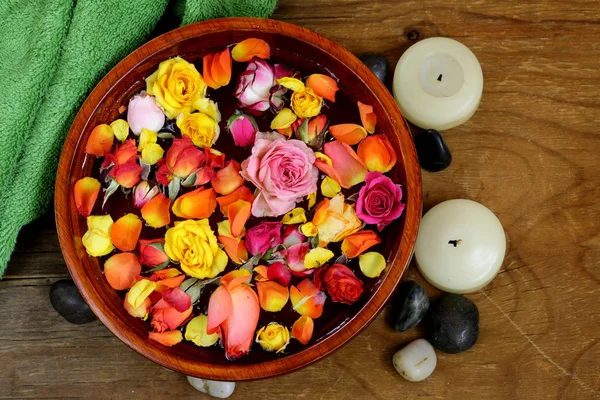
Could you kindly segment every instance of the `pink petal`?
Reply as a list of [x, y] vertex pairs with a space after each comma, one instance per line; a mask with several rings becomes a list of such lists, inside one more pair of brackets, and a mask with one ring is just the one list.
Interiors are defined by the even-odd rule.
[[178, 287], [163, 292], [163, 299], [173, 307], [179, 312], [183, 312], [187, 310], [191, 307], [191, 297], [186, 293]]
[[278, 282], [281, 285], [285, 287], [289, 286], [291, 279], [291, 274], [289, 268], [284, 264], [280, 262], [275, 262], [268, 267], [267, 271], [267, 275], [268, 279]]
[[207, 324], [207, 333], [210, 334], [217, 332], [219, 330], [219, 326], [229, 317], [233, 310], [232, 298], [228, 290], [223, 286], [219, 286], [212, 294], [209, 300], [208, 311], [207, 315], [208, 319]]
[[[260, 308], [257, 294], [249, 287], [244, 285], [240, 285], [232, 289], [230, 298], [232, 306], [232, 311], [229, 316], [222, 325], [223, 330], [226, 354], [231, 359], [238, 358], [248, 352], [252, 344], [259, 317]], [[211, 331], [207, 330], [208, 334]]]
[[[332, 160], [333, 168], [339, 179], [338, 183], [344, 188], [348, 188], [364, 181], [367, 171], [366, 167], [352, 148], [347, 144], [337, 140], [324, 144], [324, 153]], [[319, 164], [315, 163], [319, 169], [323, 170], [323, 163], [319, 162]], [[331, 177], [337, 180], [336, 177]]]

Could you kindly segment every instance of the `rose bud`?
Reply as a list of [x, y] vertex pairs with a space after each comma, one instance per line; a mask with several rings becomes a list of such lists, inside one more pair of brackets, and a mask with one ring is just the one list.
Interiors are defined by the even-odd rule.
[[248, 146], [254, 143], [258, 128], [255, 120], [253, 117], [243, 114], [234, 114], [228, 121], [227, 128], [233, 138], [236, 145], [242, 147]]
[[164, 113], [157, 105], [154, 98], [143, 91], [138, 95], [134, 96], [130, 101], [128, 106], [127, 119], [130, 128], [135, 135], [139, 135], [144, 128], [157, 133], [164, 125], [165, 121], [165, 117]]
[[158, 186], [152, 186], [146, 181], [142, 181], [134, 188], [133, 195], [134, 206], [137, 208], [141, 208], [148, 202], [153, 198], [161, 192]]
[[270, 108], [270, 89], [275, 83], [274, 71], [270, 65], [262, 60], [256, 59], [249, 63], [246, 71], [239, 75], [238, 81], [234, 95], [239, 101], [240, 106], [255, 114], [260, 114]]

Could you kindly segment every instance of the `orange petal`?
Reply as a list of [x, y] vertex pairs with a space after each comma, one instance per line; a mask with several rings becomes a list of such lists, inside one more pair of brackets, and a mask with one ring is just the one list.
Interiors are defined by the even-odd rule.
[[112, 226], [110, 235], [114, 246], [122, 251], [131, 251], [135, 249], [142, 229], [142, 222], [136, 215], [129, 213], [118, 219]]
[[162, 280], [171, 278], [182, 275], [182, 274], [178, 269], [174, 268], [166, 268], [168, 269], [159, 270], [154, 272], [153, 277], [155, 277], [157, 281], [158, 280]]
[[228, 206], [228, 211], [227, 216], [230, 222], [230, 227], [233, 237], [237, 238], [241, 237], [244, 230], [244, 226], [250, 216], [251, 212], [251, 203], [241, 199], [240, 199], [233, 203]]
[[323, 311], [323, 307], [326, 299], [325, 293], [319, 291], [311, 280], [307, 278], [302, 281], [298, 286], [290, 286], [290, 298], [294, 310], [300, 314], [315, 319], [321, 316]]
[[110, 151], [113, 143], [114, 138], [114, 134], [113, 130], [109, 125], [105, 124], [100, 124], [93, 129], [90, 135], [86, 144], [85, 151], [88, 154], [99, 156], [103, 156]]
[[219, 197], [216, 199], [220, 206], [220, 210], [224, 216], [228, 216], [228, 209], [229, 205], [241, 199], [251, 203], [254, 201], [254, 196], [252, 192], [247, 186], [241, 186], [229, 195]]
[[244, 181], [240, 174], [241, 167], [239, 162], [235, 160], [231, 160], [226, 163], [225, 167], [216, 172], [215, 176], [211, 182], [213, 189], [218, 193], [222, 195], [228, 195], [232, 193], [241, 186], [243, 185]]
[[373, 107], [365, 104], [359, 101], [357, 102], [361, 120], [363, 126], [368, 133], [374, 133], [376, 124], [377, 122], [377, 118], [373, 110]]
[[110, 286], [117, 290], [123, 290], [131, 288], [136, 281], [136, 277], [141, 273], [141, 266], [135, 254], [131, 253], [120, 253], [112, 256], [104, 263], [104, 274]]
[[238, 269], [230, 272], [225, 275], [220, 279], [220, 283], [226, 287], [231, 290], [235, 287], [240, 285], [244, 283], [249, 283], [251, 279], [252, 275], [248, 270], [244, 269]]
[[332, 78], [326, 75], [320, 74], [312, 74], [307, 78], [306, 82], [306, 86], [310, 87], [316, 94], [330, 101], [335, 102], [335, 94], [339, 89], [336, 81]]
[[363, 230], [347, 237], [343, 241], [341, 247], [342, 252], [349, 258], [353, 258], [358, 256], [371, 247], [380, 243], [381, 243], [381, 239], [379, 237], [374, 231], [368, 230]]
[[258, 265], [260, 266], [255, 267], [253, 271], [257, 273], [257, 274], [254, 279], [258, 282], [265, 281], [269, 280], [268, 275], [268, 267], [263, 265]]
[[150, 227], [160, 228], [170, 223], [170, 200], [162, 193], [160, 193], [142, 207], [141, 212], [142, 217]]
[[309, 342], [312, 337], [314, 328], [314, 323], [313, 319], [307, 316], [302, 316], [293, 324], [291, 332], [292, 336], [296, 339], [301, 343], [305, 345]]
[[90, 177], [86, 177], [77, 181], [74, 186], [74, 197], [76, 206], [79, 214], [85, 217], [89, 216], [92, 211], [100, 190], [101, 185], [97, 179]]
[[225, 251], [233, 263], [242, 264], [247, 261], [249, 257], [246, 246], [244, 240], [240, 240], [222, 235], [218, 235], [218, 240], [224, 247]]
[[341, 124], [337, 125], [330, 126], [329, 131], [336, 139], [349, 145], [353, 145], [357, 144], [367, 136], [367, 131], [362, 127], [358, 125], [354, 124]]
[[149, 337], [150, 339], [169, 347], [181, 342], [183, 338], [182, 332], [178, 330], [168, 331], [160, 333], [154, 332], [149, 332]]
[[270, 312], [279, 312], [285, 305], [289, 298], [289, 292], [288, 288], [283, 286], [276, 282], [271, 281], [256, 282], [260, 306], [261, 306], [263, 310]]
[[210, 217], [216, 208], [216, 192], [211, 188], [207, 189], [200, 187], [177, 198], [172, 206], [172, 210], [175, 215], [181, 218], [192, 219], [202, 219]]
[[129, 292], [125, 296], [124, 303], [124, 307], [127, 312], [132, 316], [137, 318], [141, 318], [145, 319], [147, 317], [148, 311], [151, 305], [151, 301], [149, 297], [145, 298], [141, 305], [136, 308], [133, 307], [128, 300]]
[[[324, 152], [332, 161], [333, 166], [328, 168], [326, 163], [319, 161], [315, 162], [315, 166], [337, 181], [343, 188], [348, 188], [364, 181], [367, 171], [366, 167], [352, 148], [347, 144], [341, 141], [335, 140], [324, 145]], [[335, 173], [331, 174], [332, 169]]]
[[231, 76], [232, 62], [229, 47], [222, 52], [208, 55], [203, 58], [203, 77], [207, 85], [213, 89], [217, 89], [230, 83]]
[[207, 86], [215, 89], [219, 87], [217, 83], [213, 80], [212, 75], [211, 68], [215, 58], [215, 54], [208, 54], [203, 57], [203, 71], [202, 76]]
[[270, 58], [270, 48], [268, 43], [261, 39], [254, 38], [250, 38], [240, 42], [232, 49], [231, 54], [234, 60], [238, 62], [242, 62], [251, 61], [255, 57], [266, 59]]
[[182, 274], [175, 277], [168, 278], [157, 281], [157, 285], [155, 290], [160, 293], [173, 288], [179, 287], [184, 280], [185, 280], [186, 276]]
[[229, 316], [232, 312], [233, 309], [231, 295], [225, 286], [221, 285], [212, 293], [209, 302], [207, 315], [208, 319], [207, 326], [207, 333], [212, 334], [218, 331], [220, 326]]
[[367, 136], [359, 145], [357, 151], [358, 156], [370, 171], [378, 171], [384, 173], [390, 171], [397, 162], [397, 158], [396, 153], [386, 136], [382, 134]]

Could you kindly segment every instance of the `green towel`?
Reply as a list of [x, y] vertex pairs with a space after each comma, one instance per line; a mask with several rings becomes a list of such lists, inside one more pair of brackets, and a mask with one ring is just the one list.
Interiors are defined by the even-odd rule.
[[0, 278], [4, 272], [21, 227], [41, 215], [51, 203], [57, 166], [63, 141], [77, 111], [93, 87], [114, 65], [156, 33], [175, 26], [212, 18], [231, 16], [245, 16], [268, 17], [274, 9], [277, 0], [178, 0], [174, 1], [162, 0], [0, 0], [0, 112], [0, 240]]

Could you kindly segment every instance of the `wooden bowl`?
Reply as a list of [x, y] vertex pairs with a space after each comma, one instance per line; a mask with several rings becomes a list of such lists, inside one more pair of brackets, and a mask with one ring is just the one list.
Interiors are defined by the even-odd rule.
[[[210, 379], [234, 381], [269, 377], [293, 371], [321, 359], [355, 336], [375, 318], [395, 289], [411, 258], [420, 220], [422, 201], [420, 169], [410, 133], [400, 112], [388, 90], [356, 57], [332, 41], [300, 27], [278, 21], [244, 18], [231, 18], [193, 24], [167, 33], [142, 46], [124, 59], [104, 77], [88, 97], [75, 119], [67, 137], [60, 160], [56, 184], [55, 211], [60, 244], [69, 270], [83, 297], [101, 321], [120, 339], [133, 349], [156, 363], [185, 374]], [[144, 78], [153, 72], [161, 61], [178, 55], [199, 65], [203, 56], [250, 37], [262, 38], [270, 44], [273, 56], [293, 66], [301, 64], [307, 71], [330, 73], [338, 77], [340, 90], [353, 101], [360, 100], [374, 107], [378, 120], [378, 131], [387, 134], [398, 155], [398, 162], [390, 176], [404, 185], [406, 208], [402, 218], [390, 226], [384, 253], [387, 257], [388, 267], [381, 276], [366, 285], [362, 300], [316, 329], [313, 343], [281, 358], [255, 351], [235, 362], [226, 361], [222, 349], [197, 347], [187, 342], [168, 348], [148, 339], [148, 328], [145, 322], [130, 316], [123, 308], [122, 299], [104, 278], [99, 260], [87, 255], [81, 243], [81, 238], [86, 229], [86, 220], [78, 215], [72, 194], [75, 181], [91, 174], [95, 158], [84, 154], [85, 144], [93, 127], [101, 123], [109, 123], [118, 117], [118, 108], [134, 94], [145, 88]]]

